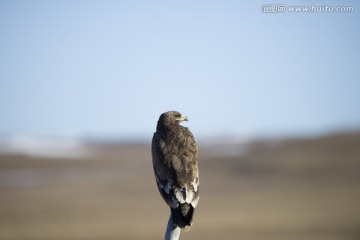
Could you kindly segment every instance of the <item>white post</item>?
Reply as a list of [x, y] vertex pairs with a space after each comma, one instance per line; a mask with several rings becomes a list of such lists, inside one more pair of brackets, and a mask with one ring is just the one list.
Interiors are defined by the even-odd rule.
[[165, 236], [165, 240], [178, 240], [180, 236], [181, 229], [173, 224], [172, 218], [172, 214], [170, 214], [170, 215], [166, 231]]

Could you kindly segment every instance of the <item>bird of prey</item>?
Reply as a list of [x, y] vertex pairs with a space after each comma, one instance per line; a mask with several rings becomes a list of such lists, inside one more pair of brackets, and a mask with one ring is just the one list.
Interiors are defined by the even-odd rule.
[[189, 230], [193, 222], [193, 218], [194, 210], [198, 203], [199, 199], [199, 183], [198, 162], [197, 145], [192, 134], [189, 129], [178, 124], [183, 121], [187, 121], [187, 117], [176, 111], [171, 111], [161, 114], [157, 123], [157, 127], [152, 140], [152, 158], [154, 171], [157, 185], [161, 195], [164, 200], [171, 209], [171, 214], [169, 220], [171, 230], [180, 229]]

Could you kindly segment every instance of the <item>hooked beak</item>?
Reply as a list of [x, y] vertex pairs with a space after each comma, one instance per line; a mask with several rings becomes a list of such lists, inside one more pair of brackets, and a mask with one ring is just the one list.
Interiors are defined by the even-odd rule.
[[176, 119], [176, 120], [180, 122], [184, 121], [188, 121], [188, 119], [185, 115], [181, 115], [180, 117]]

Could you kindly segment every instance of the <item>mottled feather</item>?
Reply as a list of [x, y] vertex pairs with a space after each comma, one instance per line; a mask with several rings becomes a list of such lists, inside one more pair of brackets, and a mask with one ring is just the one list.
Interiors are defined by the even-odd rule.
[[180, 125], [180, 121], [187, 119], [177, 111], [171, 111], [162, 114], [159, 119], [157, 126], [157, 131], [154, 133], [152, 143], [152, 154], [153, 164], [157, 185], [161, 195], [167, 204], [171, 209], [174, 224], [178, 227], [188, 229], [192, 224], [194, 211], [199, 199], [199, 183], [198, 164], [197, 145], [192, 134], [189, 129]]

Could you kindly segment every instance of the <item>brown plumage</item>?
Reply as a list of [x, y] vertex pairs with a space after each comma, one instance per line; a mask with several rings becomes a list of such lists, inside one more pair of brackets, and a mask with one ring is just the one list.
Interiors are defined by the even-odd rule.
[[193, 136], [189, 129], [180, 125], [180, 121], [187, 121], [187, 118], [176, 111], [169, 111], [161, 115], [157, 124], [157, 129], [153, 136], [152, 145], [152, 156], [154, 171], [158, 188], [161, 195], [171, 210], [174, 225], [188, 230], [192, 224], [194, 211], [199, 199], [199, 182], [198, 165], [197, 146]]

